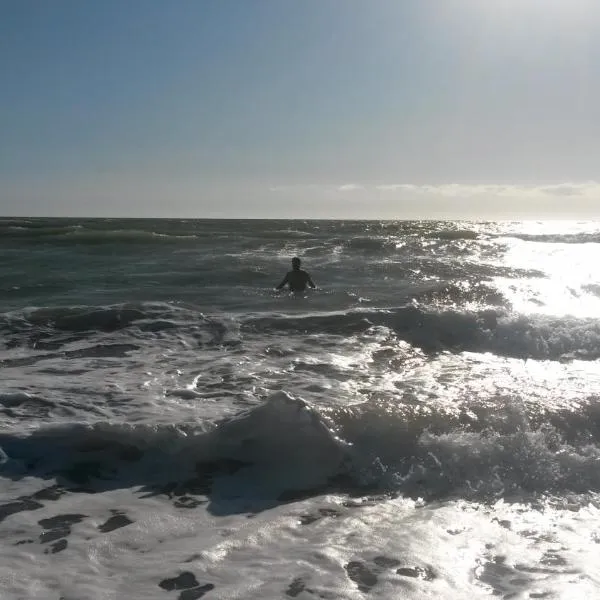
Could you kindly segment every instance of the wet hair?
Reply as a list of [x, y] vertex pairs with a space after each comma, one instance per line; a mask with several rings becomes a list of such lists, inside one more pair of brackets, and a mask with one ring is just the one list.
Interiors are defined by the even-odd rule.
[[295, 257], [293, 258], [292, 259], [292, 266], [296, 266], [300, 267], [301, 263], [301, 262], [300, 258], [296, 257]]

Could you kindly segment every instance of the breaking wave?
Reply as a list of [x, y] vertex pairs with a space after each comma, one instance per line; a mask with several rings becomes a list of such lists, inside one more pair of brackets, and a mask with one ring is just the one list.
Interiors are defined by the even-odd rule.
[[346, 337], [363, 334], [375, 327], [387, 328], [392, 335], [430, 353], [445, 351], [491, 352], [500, 355], [524, 359], [559, 360], [579, 359], [594, 360], [600, 358], [600, 321], [589, 318], [517, 315], [498, 308], [468, 312], [451, 309], [426, 309], [415, 303], [388, 309], [352, 309], [341, 311], [298, 314], [261, 313], [249, 316], [237, 315], [207, 315], [193, 308], [164, 303], [140, 303], [109, 306], [89, 306], [33, 309], [0, 315], [0, 331], [4, 333], [6, 347], [13, 347], [21, 344], [38, 346], [46, 342], [80, 339], [98, 332], [110, 333], [128, 330], [134, 337], [171, 332], [186, 332], [202, 344], [225, 344], [238, 343], [244, 335], [320, 334]]
[[[515, 408], [506, 403], [503, 411], [493, 410], [482, 423], [473, 422], [467, 429], [447, 414], [432, 414], [427, 418], [403, 409], [393, 412], [380, 406], [366, 404], [322, 413], [300, 399], [279, 391], [262, 404], [216, 423], [196, 425], [151, 426], [101, 423], [94, 425], [65, 425], [39, 429], [23, 435], [0, 434], [3, 476], [19, 478], [31, 475], [56, 480], [58, 484], [88, 492], [119, 487], [138, 487], [144, 492], [208, 496], [217, 512], [220, 504], [240, 495], [291, 500], [334, 490], [348, 492], [398, 492], [429, 499], [457, 496], [494, 499], [526, 494], [585, 493], [600, 491], [600, 474], [597, 468], [600, 452], [597, 420], [581, 432], [581, 417], [568, 412], [535, 426]], [[581, 441], [569, 436], [576, 427]]]
[[491, 352], [510, 357], [554, 360], [575, 358], [593, 360], [600, 358], [600, 322], [594, 319], [580, 319], [569, 317], [524, 316], [493, 310], [486, 310], [475, 312], [425, 310], [417, 306], [410, 305], [393, 309], [355, 310], [325, 314], [293, 316], [285, 315], [272, 315], [250, 319], [244, 324], [248, 329], [263, 332], [296, 332], [304, 334], [328, 334], [345, 336], [363, 333], [373, 327], [386, 327], [399, 338], [428, 352], [451, 351]]

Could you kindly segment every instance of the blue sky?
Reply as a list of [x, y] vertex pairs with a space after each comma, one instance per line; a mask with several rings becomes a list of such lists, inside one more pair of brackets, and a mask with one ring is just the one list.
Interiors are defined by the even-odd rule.
[[0, 214], [97, 216], [412, 218], [443, 217], [600, 216], [600, 3], [595, 0], [428, 0], [102, 0], [0, 0]]

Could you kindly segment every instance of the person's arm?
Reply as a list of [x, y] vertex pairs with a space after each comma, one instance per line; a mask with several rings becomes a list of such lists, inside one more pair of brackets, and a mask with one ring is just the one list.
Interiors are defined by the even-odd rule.
[[282, 289], [288, 282], [288, 275], [287, 273], [282, 281], [275, 289], [278, 290]]
[[307, 274], [308, 278], [307, 279], [309, 286], [314, 289], [316, 286], [313, 281], [310, 275]]

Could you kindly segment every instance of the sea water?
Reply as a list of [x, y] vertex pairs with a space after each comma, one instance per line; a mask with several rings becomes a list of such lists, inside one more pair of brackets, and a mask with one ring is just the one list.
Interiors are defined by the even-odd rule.
[[[446, 222], [1, 219], [0, 230], [0, 598], [54, 600], [244, 598], [353, 599], [600, 598], [600, 222]], [[299, 256], [319, 288], [302, 294], [275, 293], [294, 256]]]

